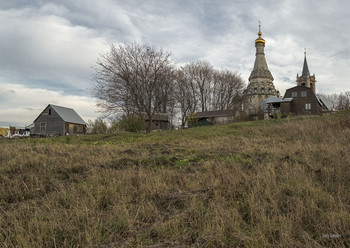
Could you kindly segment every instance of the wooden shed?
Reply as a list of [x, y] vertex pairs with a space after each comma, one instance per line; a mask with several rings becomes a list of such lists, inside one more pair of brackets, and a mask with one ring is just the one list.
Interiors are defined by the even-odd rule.
[[37, 134], [49, 136], [56, 136], [56, 135], [60, 136], [76, 134], [86, 134], [86, 128], [87, 124], [73, 109], [49, 104], [42, 112], [34, 121], [34, 134]]
[[231, 123], [235, 121], [235, 111], [233, 110], [218, 110], [214, 111], [210, 111], [198, 112], [195, 115], [196, 120], [191, 122], [187, 119], [188, 123], [188, 127], [204, 126], [211, 125], [226, 124]]
[[[165, 130], [170, 129], [169, 115], [164, 113], [155, 113], [152, 120], [151, 130]], [[149, 119], [147, 115], [144, 113], [142, 113], [142, 120], [143, 118], [145, 128], [147, 128], [149, 123]]]

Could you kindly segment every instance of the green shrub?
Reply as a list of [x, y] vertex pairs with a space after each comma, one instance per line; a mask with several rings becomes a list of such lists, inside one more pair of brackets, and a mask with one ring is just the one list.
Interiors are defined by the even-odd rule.
[[295, 113], [291, 112], [289, 112], [287, 116], [289, 118], [296, 116], [295, 115]]
[[110, 125], [110, 127], [108, 129], [108, 133], [115, 133], [119, 132], [122, 128], [121, 129], [120, 122], [117, 120], [111, 120]]
[[198, 114], [196, 113], [192, 113], [188, 116], [187, 120], [188, 124], [188, 127], [194, 127], [198, 125], [199, 117], [198, 119]]
[[132, 132], [139, 132], [143, 130], [144, 130], [144, 125], [143, 121], [139, 118], [133, 115], [128, 115], [130, 116], [123, 116], [121, 122], [120, 120], [119, 124], [122, 130]]
[[103, 120], [99, 118], [98, 118], [94, 120], [96, 121], [89, 120], [88, 123], [88, 133], [95, 134], [103, 134], [107, 133], [107, 123]]
[[281, 114], [283, 113], [278, 112], [280, 113], [274, 113], [274, 117], [272, 118], [277, 119], [281, 119], [283, 115]]

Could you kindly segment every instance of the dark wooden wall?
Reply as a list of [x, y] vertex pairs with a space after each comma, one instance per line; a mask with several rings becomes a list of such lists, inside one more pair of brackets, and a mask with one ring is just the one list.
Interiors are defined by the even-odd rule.
[[[152, 120], [151, 130], [157, 130], [162, 129], [160, 130], [165, 130], [169, 129], [169, 122], [167, 121], [154, 120], [153, 122]], [[144, 121], [145, 129], [148, 127], [148, 121]]]
[[[284, 98], [293, 98], [293, 99], [290, 106], [290, 112], [292, 112], [296, 114], [297, 115], [308, 115], [321, 114], [322, 112], [322, 107], [319, 102], [315, 94], [314, 93], [311, 88], [301, 86], [297, 86], [286, 90], [286, 94], [285, 92]], [[311, 103], [311, 108], [310, 110], [306, 110], [305, 106], [309, 103], [310, 105]], [[291, 92], [297, 92], [297, 96], [293, 96]], [[301, 95], [303, 91], [306, 92], [306, 96], [301, 96]]]
[[281, 103], [280, 104], [280, 110], [283, 115], [289, 115], [287, 114], [291, 112], [291, 104], [293, 103], [289, 102], [283, 102]]

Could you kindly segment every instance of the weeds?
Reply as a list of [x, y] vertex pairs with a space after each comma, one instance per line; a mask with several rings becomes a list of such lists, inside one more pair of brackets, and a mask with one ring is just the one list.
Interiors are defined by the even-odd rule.
[[314, 118], [291, 118], [284, 120], [250, 122], [148, 134], [91, 135], [65, 138], [37, 139], [0, 141], [0, 242], [5, 247], [132, 247], [149, 246], [250, 247], [348, 247], [350, 243], [350, 176], [349, 172], [350, 150], [348, 143], [350, 136], [350, 113], [339, 113], [334, 115]]

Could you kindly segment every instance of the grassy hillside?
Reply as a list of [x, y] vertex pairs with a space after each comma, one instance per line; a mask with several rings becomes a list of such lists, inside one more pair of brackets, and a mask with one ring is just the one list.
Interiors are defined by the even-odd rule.
[[350, 112], [342, 112], [331, 116], [250, 122], [147, 134], [89, 135], [85, 136], [42, 139], [0, 140], [0, 243], [5, 247], [181, 247], [188, 246], [211, 247], [350, 247], [350, 145]]

